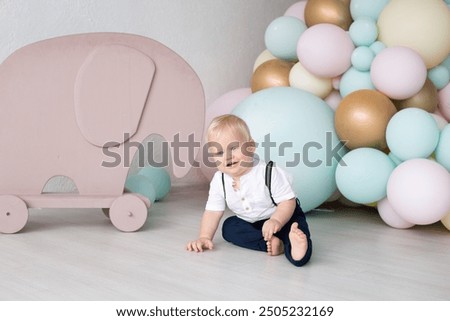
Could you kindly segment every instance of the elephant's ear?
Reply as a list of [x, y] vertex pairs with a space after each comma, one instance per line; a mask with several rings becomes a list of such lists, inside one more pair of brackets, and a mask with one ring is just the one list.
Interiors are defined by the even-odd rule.
[[95, 48], [87, 57], [80, 68], [75, 82], [74, 95], [74, 102], [76, 118], [79, 129], [86, 140], [92, 144], [101, 147], [116, 146], [124, 142], [136, 133], [148, 95], [155, 71], [155, 65], [151, 58], [139, 51], [123, 45], [102, 45]]

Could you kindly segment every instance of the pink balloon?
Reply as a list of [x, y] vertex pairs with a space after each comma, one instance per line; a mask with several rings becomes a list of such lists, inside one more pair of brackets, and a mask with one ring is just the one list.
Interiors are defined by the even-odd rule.
[[212, 119], [218, 116], [231, 113], [232, 110], [242, 101], [252, 93], [250, 88], [239, 88], [241, 89], [236, 89], [228, 92], [222, 95], [215, 100], [210, 105], [206, 110], [205, 119], [205, 132], [207, 127], [210, 123]]
[[308, 1], [305, 0], [295, 3], [288, 8], [284, 14], [284, 16], [291, 16], [299, 19], [303, 21], [304, 22], [305, 21], [304, 16], [305, 7], [307, 2]]
[[300, 37], [297, 46], [297, 54], [300, 62], [308, 71], [317, 76], [331, 78], [336, 77], [344, 73], [351, 65], [351, 57], [352, 53], [355, 48], [353, 43], [348, 33], [341, 28], [333, 24], [321, 23], [312, 26], [305, 30]]
[[337, 108], [342, 100], [342, 96], [341, 96], [339, 91], [335, 90], [333, 90], [324, 100], [335, 112]]
[[[209, 125], [213, 118], [222, 115], [231, 113], [232, 111], [239, 103], [252, 94], [251, 88], [241, 88], [230, 91], [224, 94], [211, 103], [211, 104], [206, 110], [205, 116], [204, 131], [204, 136]], [[210, 180], [216, 171], [216, 167], [209, 167], [205, 165], [203, 151], [203, 145], [199, 152], [200, 162], [200, 169], [206, 178]]]
[[384, 198], [377, 203], [377, 208], [380, 216], [383, 221], [388, 225], [394, 228], [402, 229], [406, 229], [411, 227], [415, 225], [414, 224], [406, 221], [397, 214], [392, 207], [387, 198]]
[[439, 102], [438, 105], [438, 110], [447, 121], [450, 121], [450, 83], [443, 88], [443, 89], [439, 90], [438, 95]]
[[394, 211], [404, 220], [411, 223], [423, 225], [435, 223], [443, 218], [450, 210], [450, 173], [443, 166], [436, 162], [428, 159], [412, 159], [404, 162], [396, 167], [389, 178], [387, 186], [387, 197]]
[[425, 63], [420, 55], [412, 49], [406, 47], [394, 46], [382, 50], [374, 59], [371, 66], [370, 74], [372, 82], [376, 89], [393, 99], [406, 99], [412, 97], [422, 89], [427, 77], [427, 71]]

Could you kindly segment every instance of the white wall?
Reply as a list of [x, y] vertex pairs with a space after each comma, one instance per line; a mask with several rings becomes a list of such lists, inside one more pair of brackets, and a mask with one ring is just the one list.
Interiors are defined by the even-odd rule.
[[[204, 86], [207, 105], [223, 94], [231, 90], [249, 86], [253, 65], [256, 58], [264, 49], [264, 31], [271, 21], [284, 13], [289, 6], [297, 2], [296, 0], [79, 0], [0, 0], [0, 61], [4, 60], [11, 53], [24, 45], [45, 39], [63, 35], [101, 31], [134, 33], [158, 40], [181, 55], [197, 72]], [[204, 179], [199, 171], [194, 171], [183, 181], [200, 182]]]

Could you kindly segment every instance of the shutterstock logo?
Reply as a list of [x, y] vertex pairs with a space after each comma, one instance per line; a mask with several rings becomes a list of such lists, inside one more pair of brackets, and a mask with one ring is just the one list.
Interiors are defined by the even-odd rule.
[[[137, 166], [167, 167], [172, 163], [179, 167], [191, 167], [198, 168], [202, 166], [213, 168], [217, 167], [217, 161], [214, 157], [216, 153], [210, 153], [211, 147], [222, 149], [225, 153], [235, 148], [236, 142], [232, 142], [229, 146], [220, 146], [218, 142], [202, 143], [194, 139], [194, 134], [189, 135], [186, 140], [181, 140], [179, 134], [175, 135], [171, 142], [164, 141], [159, 143], [151, 141], [144, 143], [129, 141], [130, 135], [125, 133], [124, 138], [125, 143], [107, 142], [103, 148], [103, 154], [109, 158], [101, 163], [103, 167], [112, 168], [120, 166], [130, 167], [134, 156], [137, 151]], [[276, 142], [271, 139], [271, 134], [266, 134], [261, 143], [255, 143], [256, 150], [255, 157], [261, 159], [270, 160], [274, 158], [283, 158], [285, 162], [285, 167], [307, 166], [308, 167], [333, 166], [337, 163], [344, 166], [346, 165], [342, 159], [345, 149], [345, 143], [333, 141], [333, 136], [332, 132], [325, 132], [325, 142], [309, 141], [299, 146], [290, 141]], [[247, 156], [253, 156], [249, 150], [250, 144], [241, 144], [241, 153]], [[201, 160], [196, 159], [196, 155], [202, 155]]]

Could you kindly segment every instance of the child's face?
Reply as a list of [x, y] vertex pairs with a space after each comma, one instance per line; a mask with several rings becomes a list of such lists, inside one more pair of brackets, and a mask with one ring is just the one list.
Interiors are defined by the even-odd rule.
[[250, 171], [253, 165], [253, 155], [255, 150], [254, 143], [246, 141], [239, 135], [232, 133], [229, 131], [223, 131], [220, 136], [215, 135], [209, 138], [209, 155], [212, 156], [218, 170], [235, 178], [239, 177]]

